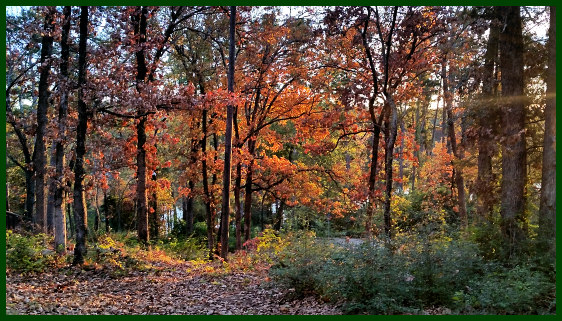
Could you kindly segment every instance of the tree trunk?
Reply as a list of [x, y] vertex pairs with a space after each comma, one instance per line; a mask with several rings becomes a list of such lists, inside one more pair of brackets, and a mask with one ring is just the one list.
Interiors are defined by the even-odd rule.
[[[229, 220], [230, 212], [230, 195], [231, 173], [232, 141], [232, 130], [234, 106], [230, 104], [227, 107], [226, 127], [225, 136], [225, 146], [223, 180], [222, 205], [221, 210], [221, 232], [220, 230], [221, 245], [220, 256], [226, 260], [228, 252]], [[234, 94], [234, 75], [235, 53], [235, 32], [236, 10], [236, 6], [230, 6], [230, 20], [229, 55], [229, 66], [227, 84], [229, 93]]]
[[393, 169], [392, 167], [394, 147], [397, 133], [397, 110], [392, 96], [388, 95], [386, 98], [388, 106], [390, 109], [390, 117], [389, 122], [386, 127], [385, 148], [385, 192], [384, 215], [383, 213], [384, 221], [384, 229], [386, 237], [390, 239], [392, 237], [391, 228], [391, 201]]
[[276, 231], [280, 231], [281, 229], [283, 220], [284, 204], [283, 200], [280, 200], [279, 202], [279, 206], [277, 209], [276, 218], [274, 226], [274, 228]]
[[204, 198], [204, 202], [206, 213], [207, 233], [207, 237], [209, 253], [209, 259], [213, 259], [214, 237], [215, 215], [214, 207], [212, 203], [212, 197], [211, 192], [209, 187], [208, 172], [206, 157], [207, 145], [207, 114], [208, 112], [205, 108], [202, 113], [202, 125], [203, 137], [201, 141], [201, 147], [203, 156], [202, 163], [202, 174], [203, 184]]
[[77, 134], [76, 143], [76, 160], [74, 166], [75, 181], [74, 184], [74, 214], [76, 230], [76, 242], [74, 254], [74, 264], [83, 264], [87, 249], [86, 247], [87, 225], [87, 214], [85, 196], [85, 192], [83, 182], [85, 174], [84, 165], [85, 145], [88, 123], [88, 113], [86, 104], [84, 100], [84, 93], [86, 81], [87, 65], [87, 47], [88, 25], [88, 6], [81, 6], [80, 23], [79, 56], [78, 67], [79, 65], [78, 79], [78, 124], [76, 130]]
[[497, 7], [502, 19], [505, 23], [499, 37], [502, 98], [502, 125], [503, 129], [502, 160], [501, 205], [502, 230], [506, 239], [510, 256], [519, 250], [519, 245], [524, 238], [525, 206], [525, 197], [524, 193], [526, 173], [525, 110], [523, 69], [523, 42], [520, 12], [520, 7], [514, 6], [512, 7]]
[[66, 122], [68, 107], [68, 85], [66, 84], [69, 74], [68, 70], [70, 53], [68, 41], [70, 30], [71, 10], [71, 6], [64, 6], [63, 11], [64, 17], [60, 43], [61, 47], [61, 56], [60, 71], [63, 82], [61, 86], [61, 94], [58, 117], [58, 128], [59, 134], [56, 140], [55, 151], [55, 178], [54, 201], [54, 218], [55, 250], [65, 252], [67, 239], [66, 228], [65, 204], [64, 195], [64, 165], [65, 161], [64, 148], [64, 138], [66, 135]]
[[[26, 191], [25, 206], [25, 211], [24, 216], [32, 220], [35, 215], [33, 215], [33, 211], [35, 199], [35, 187], [34, 170], [30, 169], [26, 169], [25, 172]], [[32, 164], [25, 164], [29, 166]]]
[[[56, 187], [56, 177], [51, 175], [48, 180], [49, 182], [48, 186], [46, 215], [47, 221], [47, 232], [50, 234], [54, 234], [54, 200], [55, 202], [54, 195]], [[51, 150], [50, 167], [56, 168], [56, 143], [51, 144]]]
[[[137, 228], [139, 241], [146, 245], [150, 239], [148, 224], [148, 203], [146, 173], [147, 173], [146, 162], [146, 151], [145, 147], [146, 139], [146, 133], [145, 128], [147, 117], [142, 109], [138, 110], [138, 116], [139, 120], [136, 127], [137, 135], [137, 183], [136, 194]], [[147, 21], [148, 9], [145, 7], [141, 7], [137, 15], [133, 17], [135, 35], [139, 36], [140, 49], [135, 54], [137, 65], [137, 73], [136, 77], [137, 85], [137, 93], [142, 93], [141, 84], [145, 82], [148, 69], [147, 69], [143, 45], [146, 41], [147, 29]]]
[[453, 161], [454, 175], [454, 184], [457, 190], [457, 204], [461, 223], [464, 229], [468, 226], [465, 197], [464, 181], [462, 173], [462, 169], [458, 162], [462, 160], [462, 154], [457, 146], [452, 106], [452, 93], [449, 92], [447, 69], [447, 62], [446, 58], [443, 58], [441, 64], [441, 76], [443, 84], [443, 90], [447, 120], [448, 139], [450, 148], [454, 156], [455, 161]]
[[103, 199], [104, 205], [104, 211], [105, 225], [105, 229], [106, 233], [109, 233], [110, 231], [109, 218], [109, 207], [107, 195], [107, 193], [104, 189], [104, 195]]
[[543, 248], [553, 263], [556, 257], [556, 6], [550, 6], [550, 20], [548, 52], [547, 89], [546, 93], [545, 124], [541, 189], [539, 216], [539, 237], [544, 245]]
[[377, 122], [374, 112], [374, 103], [375, 99], [373, 96], [369, 102], [369, 108], [371, 117], [371, 121], [373, 125], [373, 135], [371, 151], [370, 170], [368, 184], [368, 200], [366, 217], [365, 230], [366, 233], [369, 238], [374, 235], [372, 224], [375, 208], [376, 189], [375, 186], [377, 172], [378, 154], [378, 148], [383, 117], [385, 111], [383, 110]]
[[479, 111], [478, 123], [479, 127], [478, 140], [478, 173], [476, 185], [477, 207], [477, 218], [490, 220], [492, 214], [494, 198], [492, 163], [492, 157], [494, 153], [494, 141], [492, 133], [493, 127], [492, 119], [497, 108], [493, 91], [494, 85], [494, 71], [497, 64], [498, 48], [498, 42], [500, 29], [498, 24], [492, 23], [485, 56], [485, 60], [483, 74], [482, 92], [487, 105]]
[[234, 190], [235, 212], [235, 220], [236, 232], [235, 230], [236, 238], [236, 250], [240, 250], [242, 246], [241, 237], [242, 228], [241, 223], [241, 203], [240, 199], [241, 185], [241, 165], [239, 162], [236, 167], [236, 174]]
[[[193, 197], [189, 196], [184, 198], [185, 200], [185, 205], [184, 216], [183, 218], [186, 224], [186, 232], [188, 236], [192, 234], [194, 229], [194, 225], [193, 227], [194, 222], [193, 203]], [[188, 182], [190, 190], [194, 189], [195, 185], [193, 181]]]
[[251, 216], [252, 194], [253, 168], [253, 158], [255, 150], [255, 140], [248, 140], [248, 151], [252, 158], [250, 162], [247, 167], [246, 179], [245, 186], [244, 211], [244, 231], [245, 235], [244, 240], [246, 241], [250, 240], [251, 236]]
[[94, 228], [94, 234], [95, 236], [98, 231], [100, 226], [101, 221], [101, 217], [99, 209], [98, 198], [98, 189], [96, 186], [96, 190], [94, 196], [94, 207], [95, 211]]
[[41, 47], [41, 55], [40, 59], [41, 65], [39, 68], [40, 72], [40, 78], [38, 88], [37, 122], [36, 139], [34, 148], [33, 161], [35, 172], [35, 214], [32, 222], [44, 232], [47, 232], [47, 214], [45, 189], [46, 187], [46, 169], [47, 163], [45, 138], [48, 121], [47, 114], [49, 103], [49, 79], [51, 64], [50, 60], [52, 52], [53, 40], [52, 34], [54, 23], [54, 7], [50, 10], [45, 17], [44, 30]]

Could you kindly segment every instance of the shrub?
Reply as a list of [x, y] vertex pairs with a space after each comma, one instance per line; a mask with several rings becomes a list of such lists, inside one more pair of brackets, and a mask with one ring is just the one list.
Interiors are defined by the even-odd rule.
[[199, 240], [194, 238], [180, 239], [172, 238], [162, 245], [164, 250], [165, 250], [172, 256], [179, 258], [183, 260], [195, 260], [203, 258], [207, 256], [207, 250], [204, 244], [202, 244]]
[[43, 234], [32, 235], [28, 236], [15, 233], [11, 230], [6, 230], [6, 265], [9, 269], [20, 272], [42, 272], [56, 264], [59, 259], [55, 252], [47, 248], [47, 244], [51, 241], [47, 235]]
[[470, 281], [465, 289], [455, 293], [453, 299], [459, 312], [466, 313], [491, 314], [534, 314], [555, 313], [555, 284], [551, 282], [546, 275], [535, 270], [529, 265], [520, 265], [510, 269], [497, 264], [489, 264], [487, 273], [482, 277]]

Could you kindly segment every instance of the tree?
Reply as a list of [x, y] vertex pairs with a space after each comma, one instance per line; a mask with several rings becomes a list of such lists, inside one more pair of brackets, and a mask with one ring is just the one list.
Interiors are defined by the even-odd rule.
[[50, 93], [49, 88], [49, 79], [51, 64], [51, 59], [53, 40], [55, 8], [51, 7], [45, 11], [44, 33], [41, 46], [40, 77], [38, 88], [37, 121], [37, 126], [35, 144], [33, 158], [33, 165], [35, 169], [35, 190], [36, 194], [35, 207], [35, 214], [33, 217], [33, 223], [37, 224], [39, 228], [46, 232], [47, 230], [47, 214], [45, 189], [46, 185], [46, 173], [47, 165], [46, 148], [45, 139], [46, 141], [47, 113]]
[[556, 239], [556, 7], [550, 6], [550, 26], [548, 36], [548, 59], [546, 100], [545, 117], [545, 126], [543, 150], [541, 193], [540, 197], [539, 220], [540, 237], [544, 243], [544, 248], [549, 257], [553, 260], [555, 259]]
[[492, 157], [494, 153], [494, 136], [497, 132], [494, 122], [497, 111], [497, 105], [495, 97], [497, 93], [497, 85], [495, 80], [495, 76], [498, 64], [498, 45], [500, 26], [497, 19], [492, 19], [489, 30], [489, 34], [482, 73], [482, 95], [485, 106], [478, 111], [477, 123], [479, 127], [478, 136], [478, 174], [476, 186], [477, 206], [477, 217], [490, 219], [492, 214], [494, 197], [493, 182], [494, 178], [492, 170]]
[[[222, 201], [220, 231], [221, 245], [220, 254], [223, 259], [227, 259], [228, 249], [228, 241], [230, 206], [230, 192], [231, 170], [232, 142], [232, 127], [234, 107], [231, 102], [227, 106], [227, 112], [225, 138], [225, 149], [223, 183]], [[229, 55], [228, 86], [228, 91], [232, 96], [234, 93], [234, 77], [235, 55], [235, 35], [236, 7], [231, 5], [230, 10], [230, 25], [229, 48]]]
[[510, 7], [498, 7], [499, 15], [504, 22], [504, 26], [500, 32], [499, 41], [502, 97], [501, 101], [503, 134], [502, 153], [501, 211], [502, 221], [502, 228], [510, 256], [519, 250], [519, 246], [525, 237], [523, 229], [525, 220], [525, 200], [526, 160], [525, 111], [523, 68], [524, 64], [523, 57], [524, 53], [520, 7], [514, 6]]
[[63, 10], [63, 25], [60, 43], [61, 47], [61, 61], [59, 67], [62, 80], [58, 117], [58, 132], [59, 136], [56, 138], [55, 149], [55, 167], [56, 172], [53, 181], [54, 225], [55, 243], [55, 247], [57, 251], [66, 249], [66, 221], [64, 191], [64, 167], [65, 163], [64, 150], [64, 138], [66, 135], [66, 122], [68, 106], [68, 99], [69, 89], [67, 84], [68, 80], [69, 72], [68, 73], [70, 49], [69, 40], [71, 13], [71, 6], [65, 6]]
[[74, 184], [73, 203], [76, 232], [76, 243], [74, 253], [74, 264], [83, 264], [87, 249], [86, 247], [87, 225], [87, 213], [84, 182], [85, 171], [84, 166], [84, 158], [86, 151], [86, 136], [88, 125], [89, 111], [85, 101], [85, 97], [87, 89], [87, 65], [88, 61], [87, 52], [87, 47], [89, 16], [89, 10], [88, 6], [80, 6], [80, 21], [78, 69], [78, 124], [76, 128], [76, 156], [74, 168], [74, 176], [75, 174]]

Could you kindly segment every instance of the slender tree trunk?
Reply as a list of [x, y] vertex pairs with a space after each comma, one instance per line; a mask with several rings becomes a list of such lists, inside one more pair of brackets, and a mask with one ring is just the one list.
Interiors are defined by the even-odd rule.
[[524, 193], [526, 173], [525, 108], [523, 69], [524, 64], [523, 57], [524, 52], [520, 11], [520, 7], [515, 6], [511, 7], [497, 7], [505, 24], [500, 34], [499, 40], [502, 98], [502, 122], [504, 141], [502, 145], [502, 162], [501, 205], [502, 229], [508, 245], [509, 255], [519, 251], [521, 241], [525, 238], [524, 232], [525, 213], [525, 197]]
[[214, 239], [215, 214], [214, 207], [212, 203], [212, 197], [211, 192], [209, 186], [208, 171], [206, 158], [207, 144], [207, 115], [208, 111], [205, 109], [202, 113], [202, 125], [203, 137], [201, 143], [201, 147], [203, 155], [202, 164], [202, 177], [203, 181], [204, 201], [205, 208], [206, 212], [207, 234], [208, 247], [209, 251], [209, 259], [213, 259]]
[[[230, 206], [231, 165], [232, 149], [232, 130], [234, 106], [230, 104], [227, 107], [226, 127], [225, 136], [225, 146], [223, 180], [222, 205], [221, 212], [221, 232], [220, 230], [221, 246], [220, 255], [223, 259], [227, 259], [228, 249], [229, 226]], [[228, 92], [233, 95], [234, 92], [234, 75], [235, 53], [235, 32], [236, 10], [236, 6], [230, 6], [230, 23], [229, 54], [228, 86]]]
[[30, 169], [26, 169], [25, 172], [26, 191], [25, 206], [25, 211], [24, 216], [32, 220], [34, 216], [33, 210], [35, 202], [35, 187], [34, 170]]
[[98, 200], [99, 202], [98, 195], [98, 189], [96, 186], [96, 190], [94, 196], [94, 207], [95, 211], [94, 228], [94, 236], [98, 231], [100, 226], [101, 220], [101, 216], [100, 214]]
[[240, 198], [241, 186], [241, 164], [237, 162], [236, 169], [236, 174], [234, 190], [235, 211], [236, 241], [236, 250], [240, 250], [242, 246], [241, 237], [242, 232], [241, 219], [241, 202]]
[[387, 95], [386, 99], [390, 109], [390, 117], [386, 132], [385, 143], [385, 198], [383, 218], [384, 218], [384, 228], [385, 234], [388, 238], [392, 238], [391, 214], [390, 212], [391, 206], [392, 180], [393, 172], [392, 165], [394, 148], [397, 132], [397, 109], [391, 95]]
[[443, 84], [443, 89], [447, 121], [448, 137], [449, 145], [454, 156], [453, 166], [455, 175], [454, 176], [454, 181], [457, 191], [457, 204], [461, 223], [464, 228], [468, 227], [468, 222], [467, 218], [465, 196], [464, 181], [462, 173], [462, 169], [457, 162], [462, 160], [462, 154], [457, 146], [453, 114], [452, 109], [452, 94], [449, 90], [448, 84], [447, 65], [447, 61], [444, 57], [441, 63], [441, 76]]
[[482, 91], [487, 106], [479, 111], [478, 124], [479, 122], [478, 149], [478, 173], [476, 185], [477, 207], [477, 218], [490, 220], [492, 214], [494, 198], [492, 163], [492, 157], [494, 153], [494, 141], [492, 132], [493, 128], [491, 120], [497, 108], [493, 91], [494, 85], [494, 71], [497, 63], [499, 34], [500, 29], [498, 24], [492, 23], [487, 46], [484, 65]]
[[250, 162], [247, 167], [246, 179], [245, 186], [244, 213], [244, 231], [245, 235], [244, 240], [246, 241], [250, 240], [251, 236], [251, 217], [252, 195], [253, 167], [254, 159], [253, 158], [255, 150], [255, 140], [248, 140], [248, 151], [252, 158]]
[[383, 109], [377, 121], [374, 112], [374, 98], [371, 98], [369, 104], [369, 109], [371, 112], [371, 121], [373, 125], [373, 135], [371, 151], [370, 170], [368, 184], [368, 200], [366, 217], [365, 232], [370, 239], [374, 234], [372, 224], [375, 208], [376, 190], [375, 186], [377, 171], [378, 156], [380, 135], [384, 111]]
[[[54, 194], [56, 187], [56, 176], [51, 175], [48, 179], [47, 207], [46, 211], [47, 223], [47, 232], [54, 235], [54, 204], [55, 200], [54, 198]], [[51, 150], [50, 167], [56, 168], [56, 143], [51, 144]]]
[[54, 8], [49, 10], [45, 18], [44, 29], [44, 34], [42, 40], [40, 61], [42, 65], [39, 67], [40, 73], [40, 78], [38, 87], [37, 122], [36, 139], [34, 148], [33, 161], [35, 172], [35, 195], [36, 199], [35, 206], [35, 214], [32, 222], [44, 232], [47, 232], [47, 214], [45, 188], [46, 188], [46, 171], [47, 163], [45, 138], [48, 121], [47, 114], [49, 103], [49, 79], [51, 64], [50, 60], [52, 52], [53, 40], [52, 34], [54, 24]]
[[548, 51], [547, 89], [546, 94], [547, 95], [545, 113], [545, 131], [544, 138], [541, 192], [539, 214], [539, 236], [544, 244], [544, 249], [550, 259], [554, 262], [556, 255], [556, 6], [550, 6], [550, 21]]
[[84, 166], [85, 146], [88, 123], [88, 113], [86, 104], [84, 100], [84, 95], [87, 73], [87, 55], [88, 17], [88, 6], [82, 6], [80, 17], [79, 61], [78, 64], [79, 68], [78, 77], [78, 124], [76, 130], [77, 134], [76, 145], [76, 160], [74, 166], [75, 181], [74, 184], [74, 213], [76, 229], [76, 242], [74, 254], [74, 264], [83, 264], [87, 249], [86, 247], [87, 225], [87, 214], [85, 196], [85, 192], [83, 184], [85, 173]]
[[110, 231], [109, 218], [109, 207], [107, 195], [107, 193], [104, 189], [103, 203], [104, 201], [104, 209], [105, 225], [105, 229], [106, 233], [109, 233]]

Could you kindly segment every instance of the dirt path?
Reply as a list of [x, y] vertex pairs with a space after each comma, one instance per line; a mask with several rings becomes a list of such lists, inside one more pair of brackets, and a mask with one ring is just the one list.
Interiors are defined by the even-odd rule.
[[220, 314], [226, 315], [269, 314], [342, 314], [337, 308], [310, 298], [292, 301], [286, 301], [282, 291], [269, 282], [265, 271], [258, 271], [227, 273], [203, 273], [193, 270], [188, 262], [145, 272], [133, 272], [126, 276], [117, 276], [104, 270], [92, 271], [84, 271], [77, 268], [64, 269], [54, 272], [25, 277], [18, 274], [10, 274], [6, 276], [6, 314], [197, 314], [201, 315]]

